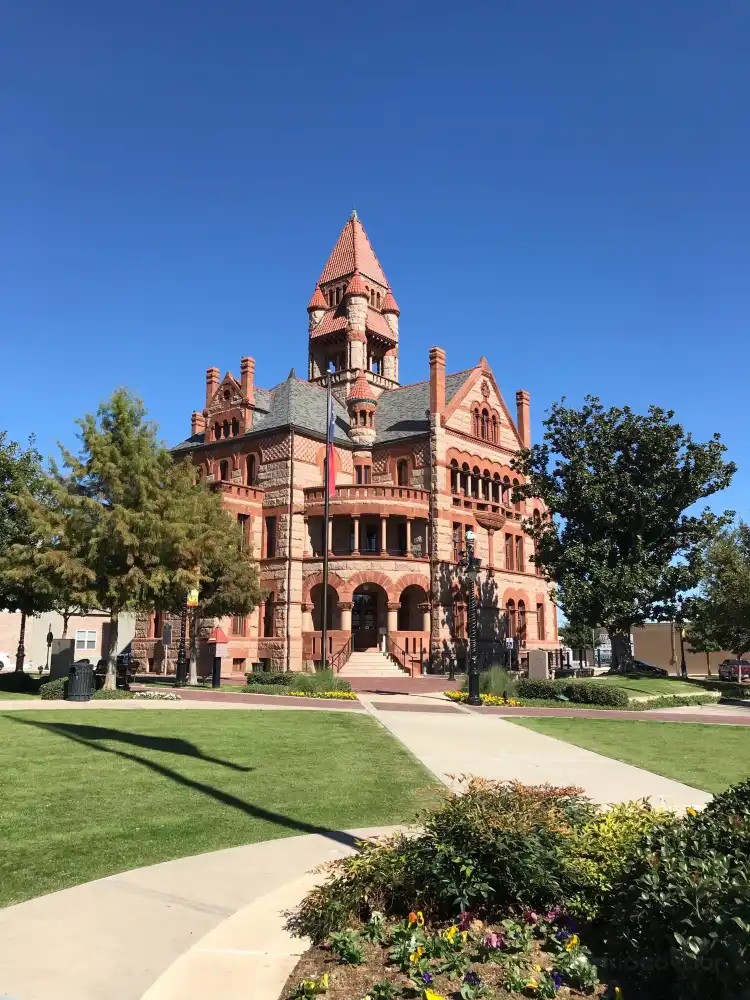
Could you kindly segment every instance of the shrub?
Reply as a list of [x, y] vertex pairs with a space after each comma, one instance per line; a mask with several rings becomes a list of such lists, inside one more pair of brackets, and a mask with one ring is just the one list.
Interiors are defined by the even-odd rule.
[[681, 821], [659, 824], [637, 845], [603, 908], [606, 948], [616, 967], [628, 969], [640, 996], [671, 998], [711, 998], [715, 1000], [737, 1000], [750, 978], [750, 870], [746, 861], [750, 844], [750, 779], [715, 798], [700, 815], [694, 813]]
[[509, 906], [545, 907], [586, 890], [579, 873], [568, 864], [564, 841], [575, 828], [593, 820], [597, 810], [576, 789], [486, 781], [475, 777], [468, 782], [465, 794], [453, 796], [423, 819], [423, 832], [412, 838], [401, 834], [375, 845], [367, 845], [360, 855], [333, 862], [331, 878], [306, 897], [288, 924], [294, 932], [320, 941], [357, 919], [365, 919], [374, 910], [405, 918], [412, 909], [422, 910], [433, 919], [446, 919], [466, 910], [505, 915]]
[[327, 669], [311, 673], [292, 673], [292, 685], [296, 691], [312, 692], [319, 691], [351, 691], [351, 685], [344, 679], [339, 679], [331, 670]]
[[689, 678], [689, 683], [708, 691], [713, 691], [718, 693], [721, 697], [746, 700], [750, 698], [750, 684], [741, 684], [734, 682], [727, 682], [719, 680], [693, 678]]
[[710, 704], [714, 705], [717, 704], [718, 699], [716, 695], [706, 694], [707, 695], [684, 696], [661, 696], [644, 701], [630, 701], [630, 709], [638, 711], [649, 711], [667, 708], [680, 707], [698, 706]]
[[561, 691], [552, 680], [520, 678], [517, 683], [517, 693], [519, 698], [554, 700]]
[[259, 673], [246, 673], [247, 686], [250, 687], [257, 685], [268, 686], [291, 686], [296, 675], [290, 672], [261, 672]]
[[630, 701], [629, 697], [626, 691], [618, 687], [602, 684], [595, 681], [575, 680], [554, 683], [555, 688], [561, 691], [570, 701], [616, 708], [628, 708]]
[[68, 679], [64, 676], [44, 683], [40, 686], [39, 691], [40, 697], [45, 700], [62, 700], [66, 699]]
[[[512, 698], [516, 693], [518, 681], [509, 674], [503, 667], [494, 666], [487, 670], [480, 673], [480, 693]], [[468, 675], [464, 674], [461, 679], [461, 691], [468, 691]]]
[[[120, 689], [110, 690], [98, 689], [92, 694], [92, 698], [96, 700], [116, 700], [131, 699], [135, 697], [134, 693], [128, 690]], [[152, 696], [156, 693], [148, 692]]]

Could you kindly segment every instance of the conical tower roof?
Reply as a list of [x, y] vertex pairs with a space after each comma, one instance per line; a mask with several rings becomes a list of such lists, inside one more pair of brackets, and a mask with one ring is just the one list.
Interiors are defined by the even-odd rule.
[[352, 275], [355, 271], [388, 289], [388, 282], [356, 211], [354, 211], [346, 223], [330, 255], [319, 280], [320, 285]]
[[377, 398], [367, 380], [365, 373], [363, 369], [359, 369], [358, 375], [350, 390], [347, 399], [347, 404], [353, 403], [364, 402], [377, 403]]
[[308, 311], [312, 311], [322, 309], [324, 310], [328, 308], [328, 305], [319, 286], [316, 286], [315, 290], [307, 307]]

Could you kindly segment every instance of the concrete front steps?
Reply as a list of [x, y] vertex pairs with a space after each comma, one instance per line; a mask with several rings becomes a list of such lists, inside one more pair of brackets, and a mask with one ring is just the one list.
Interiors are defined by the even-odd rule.
[[343, 678], [379, 677], [405, 677], [405, 672], [400, 669], [390, 656], [376, 649], [371, 649], [362, 651], [354, 651], [345, 665], [340, 672], [339, 676]]

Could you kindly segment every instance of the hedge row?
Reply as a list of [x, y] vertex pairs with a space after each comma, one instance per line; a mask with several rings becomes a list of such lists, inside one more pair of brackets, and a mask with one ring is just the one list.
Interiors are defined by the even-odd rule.
[[523, 678], [518, 681], [517, 693], [520, 698], [553, 700], [562, 696], [572, 702], [616, 708], [627, 708], [630, 704], [628, 696], [624, 690], [594, 681], [577, 681], [573, 680], [553, 681], [540, 679], [536, 680]]

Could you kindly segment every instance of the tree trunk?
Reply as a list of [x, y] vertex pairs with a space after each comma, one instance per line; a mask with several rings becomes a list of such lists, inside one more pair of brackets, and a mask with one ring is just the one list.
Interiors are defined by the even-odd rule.
[[70, 619], [71, 615], [70, 613], [63, 612], [62, 616], [63, 618], [63, 624], [62, 637], [63, 639], [67, 638], [67, 633]]
[[110, 625], [106, 657], [107, 663], [103, 690], [116, 690], [116, 665], [118, 638], [119, 616], [117, 612], [112, 612], [110, 618]]
[[633, 658], [631, 650], [629, 633], [624, 631], [614, 629], [609, 631], [612, 650], [612, 669], [616, 672], [621, 673], [625, 673], [634, 669]]
[[18, 645], [16, 655], [15, 671], [22, 673], [24, 668], [25, 654], [25, 647], [26, 617], [26, 612], [22, 610]]
[[710, 661], [710, 653], [706, 651], [706, 658], [707, 670], [708, 678], [712, 676]]
[[188, 682], [188, 686], [193, 686], [198, 684], [197, 667], [198, 650], [197, 649], [197, 642], [199, 623], [197, 612], [194, 612], [192, 618], [192, 627], [190, 631], [189, 665]]

